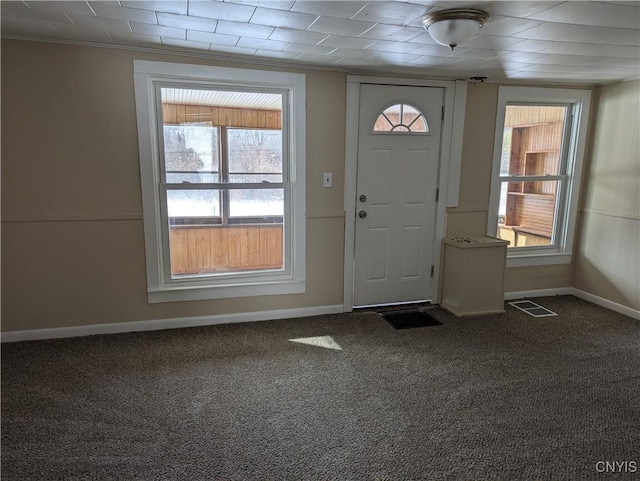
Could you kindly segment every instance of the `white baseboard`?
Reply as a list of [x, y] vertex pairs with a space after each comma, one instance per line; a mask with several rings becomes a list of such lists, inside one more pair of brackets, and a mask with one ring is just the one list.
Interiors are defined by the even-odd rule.
[[522, 291], [506, 292], [504, 298], [506, 300], [511, 300], [525, 298], [545, 297], [549, 296], [564, 295], [568, 295], [573, 294], [573, 288], [565, 287], [567, 288], [557, 288], [545, 289]]
[[89, 335], [122, 333], [203, 326], [290, 318], [305, 317], [317, 315], [343, 313], [343, 305], [315, 306], [314, 307], [227, 314], [219, 315], [176, 318], [127, 322], [119, 322], [111, 324], [102, 324], [44, 329], [40, 329], [6, 332], [1, 334], [1, 342], [12, 342], [85, 336]]
[[571, 294], [579, 298], [596, 304], [638, 320], [640, 320], [640, 311], [609, 300], [587, 292], [573, 287]]

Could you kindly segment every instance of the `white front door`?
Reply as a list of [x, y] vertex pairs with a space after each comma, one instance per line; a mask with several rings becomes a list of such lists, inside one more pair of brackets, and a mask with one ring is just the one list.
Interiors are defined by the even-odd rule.
[[[354, 294], [354, 306], [377, 305], [428, 300], [430, 296], [433, 248], [436, 219], [436, 193], [438, 181], [444, 88], [362, 84], [360, 92], [356, 205]], [[416, 117], [415, 111], [422, 113], [426, 122], [419, 119], [406, 128]]]

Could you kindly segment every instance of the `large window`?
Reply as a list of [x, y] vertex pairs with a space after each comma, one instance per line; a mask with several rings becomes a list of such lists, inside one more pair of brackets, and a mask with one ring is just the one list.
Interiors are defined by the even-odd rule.
[[588, 115], [590, 92], [579, 90], [502, 87], [499, 96], [490, 215], [488, 231], [509, 242], [509, 266], [570, 262]]
[[135, 61], [135, 72], [143, 197], [149, 302], [155, 302], [304, 292], [304, 77], [300, 75]]

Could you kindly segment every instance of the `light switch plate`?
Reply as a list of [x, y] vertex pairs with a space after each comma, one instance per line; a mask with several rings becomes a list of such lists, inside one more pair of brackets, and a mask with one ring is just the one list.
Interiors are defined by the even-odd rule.
[[328, 188], [332, 187], [332, 173], [323, 173], [323, 187]]

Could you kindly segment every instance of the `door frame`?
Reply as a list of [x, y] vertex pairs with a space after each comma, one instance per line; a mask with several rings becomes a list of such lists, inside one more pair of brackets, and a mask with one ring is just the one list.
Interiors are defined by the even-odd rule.
[[354, 285], [354, 274], [357, 170], [358, 152], [358, 131], [360, 108], [360, 84], [396, 85], [443, 88], [445, 116], [442, 125], [438, 177], [439, 200], [436, 211], [436, 228], [432, 255], [434, 271], [431, 287], [430, 298], [433, 303], [439, 303], [439, 283], [441, 259], [441, 247], [446, 231], [446, 209], [458, 206], [458, 199], [467, 88], [467, 80], [447, 81], [390, 77], [347, 75], [346, 147], [345, 158], [345, 194], [344, 199], [345, 221], [344, 270], [344, 312], [353, 311]]

